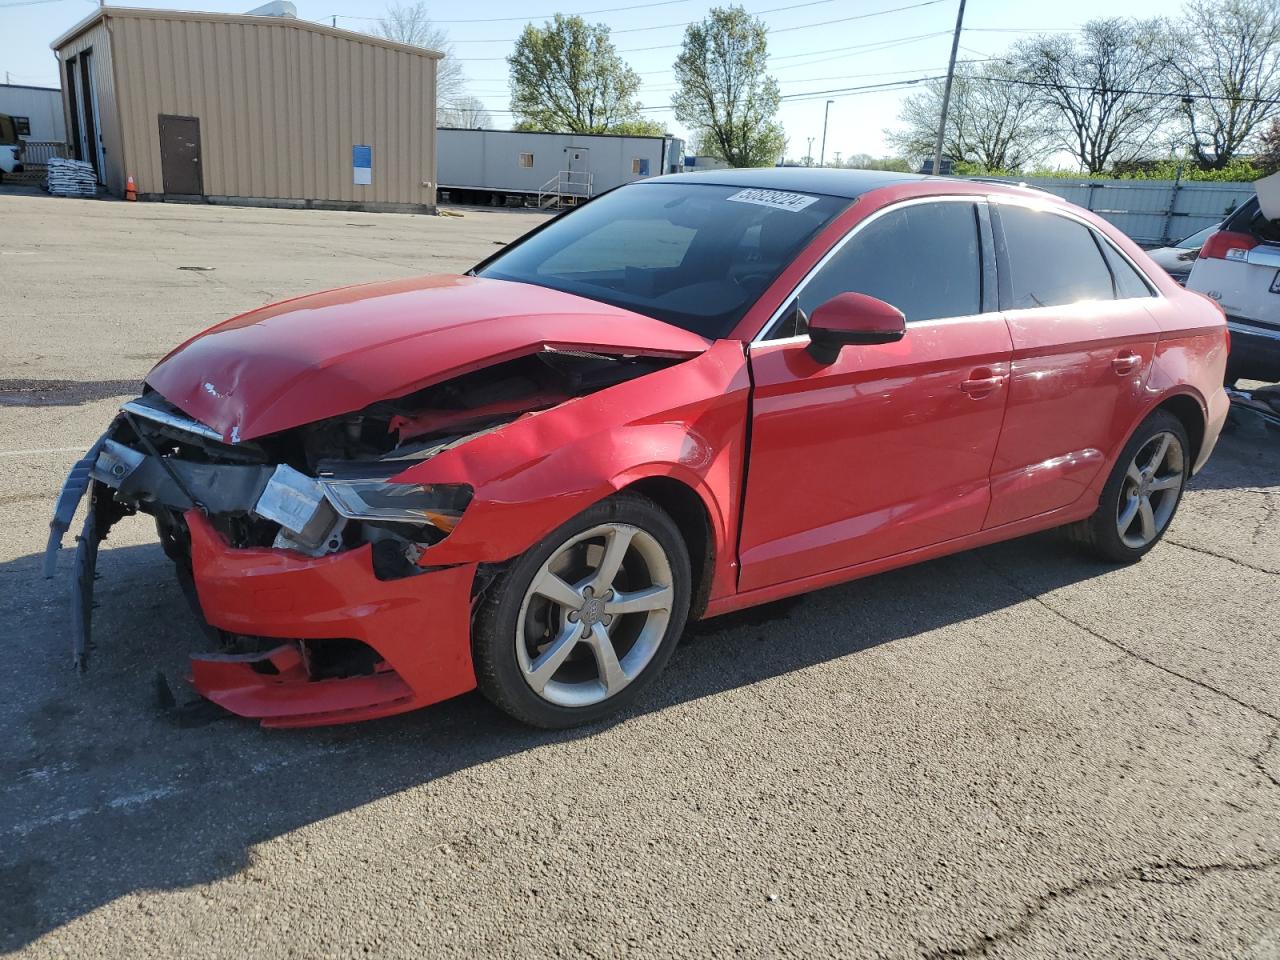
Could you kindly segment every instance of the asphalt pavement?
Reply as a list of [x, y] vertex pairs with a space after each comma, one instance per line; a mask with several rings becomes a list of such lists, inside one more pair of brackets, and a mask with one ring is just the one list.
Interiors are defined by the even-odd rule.
[[94, 660], [85, 676], [70, 670], [68, 550], [54, 582], [39, 575], [48, 518], [65, 471], [166, 350], [210, 323], [270, 301], [336, 285], [465, 268], [540, 221], [535, 213], [462, 209], [462, 217], [424, 217], [61, 200], [0, 194], [0, 621], [5, 654], [0, 702], [0, 949], [25, 957], [658, 956], [1280, 958], [1280, 436], [1252, 428], [1232, 431], [1192, 487], [1166, 540], [1139, 565], [1117, 569], [1083, 558], [1050, 533], [951, 557], [695, 627], [684, 639], [665, 675], [626, 717], [555, 734], [517, 726], [474, 694], [406, 716], [339, 729], [268, 732], [201, 702], [182, 682], [186, 654], [203, 642], [145, 518], [122, 522], [102, 549]]

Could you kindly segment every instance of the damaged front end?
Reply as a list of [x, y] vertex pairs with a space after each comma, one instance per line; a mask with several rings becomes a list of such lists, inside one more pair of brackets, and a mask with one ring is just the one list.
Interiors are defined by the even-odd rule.
[[[107, 431], [72, 469], [57, 504], [46, 554], [45, 576], [55, 574], [56, 554], [82, 500], [89, 495], [73, 568], [73, 662], [84, 671], [92, 645], [93, 594], [99, 544], [118, 520], [135, 513], [149, 513], [186, 594], [216, 641], [217, 650], [193, 656], [193, 680], [199, 692], [235, 712], [284, 726], [379, 716], [453, 696], [474, 686], [467, 645], [475, 566], [432, 567], [427, 553], [459, 525], [475, 494], [468, 483], [420, 484], [398, 479], [424, 461], [531, 414], [672, 364], [673, 359], [542, 349], [347, 414], [258, 437], [223, 436], [151, 390], [124, 405]], [[423, 635], [446, 630], [452, 634], [448, 652], [423, 651]]]

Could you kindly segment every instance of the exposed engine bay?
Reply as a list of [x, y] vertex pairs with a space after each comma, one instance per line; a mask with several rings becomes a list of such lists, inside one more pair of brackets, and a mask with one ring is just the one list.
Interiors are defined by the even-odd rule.
[[[269, 548], [318, 557], [369, 544], [374, 574], [380, 581], [411, 577], [423, 571], [423, 551], [447, 537], [461, 519], [475, 492], [466, 484], [424, 485], [396, 481], [408, 468], [511, 422], [678, 362], [674, 359], [543, 349], [342, 415], [256, 438], [225, 437], [184, 413], [152, 389], [124, 405], [110, 427], [71, 472], [57, 504], [46, 555], [45, 576], [53, 576], [58, 548], [86, 491], [91, 495], [75, 558], [73, 635], [75, 664], [84, 670], [91, 645], [91, 615], [98, 544], [120, 518], [141, 512], [153, 516], [164, 549], [191, 599], [191, 539], [185, 514], [197, 509], [231, 548]], [[220, 637], [223, 648], [236, 653], [280, 645], [282, 638]], [[357, 661], [349, 669], [367, 673], [371, 666]]]

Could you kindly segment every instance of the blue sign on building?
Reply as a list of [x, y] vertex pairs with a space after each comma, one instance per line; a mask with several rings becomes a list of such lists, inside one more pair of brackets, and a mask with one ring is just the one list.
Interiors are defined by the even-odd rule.
[[372, 149], [370, 145], [353, 145], [352, 151], [353, 183], [357, 185], [371, 185], [372, 161]]

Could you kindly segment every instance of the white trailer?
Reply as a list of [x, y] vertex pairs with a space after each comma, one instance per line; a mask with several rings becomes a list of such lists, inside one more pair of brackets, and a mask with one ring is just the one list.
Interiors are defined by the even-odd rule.
[[0, 112], [14, 117], [21, 139], [38, 142], [65, 143], [66, 135], [61, 92], [60, 88], [52, 88], [0, 83]]
[[441, 128], [437, 132], [438, 188], [441, 202], [474, 203], [547, 207], [573, 205], [626, 182], [683, 171], [684, 140], [670, 136], [625, 136], [605, 134], [573, 134]]

